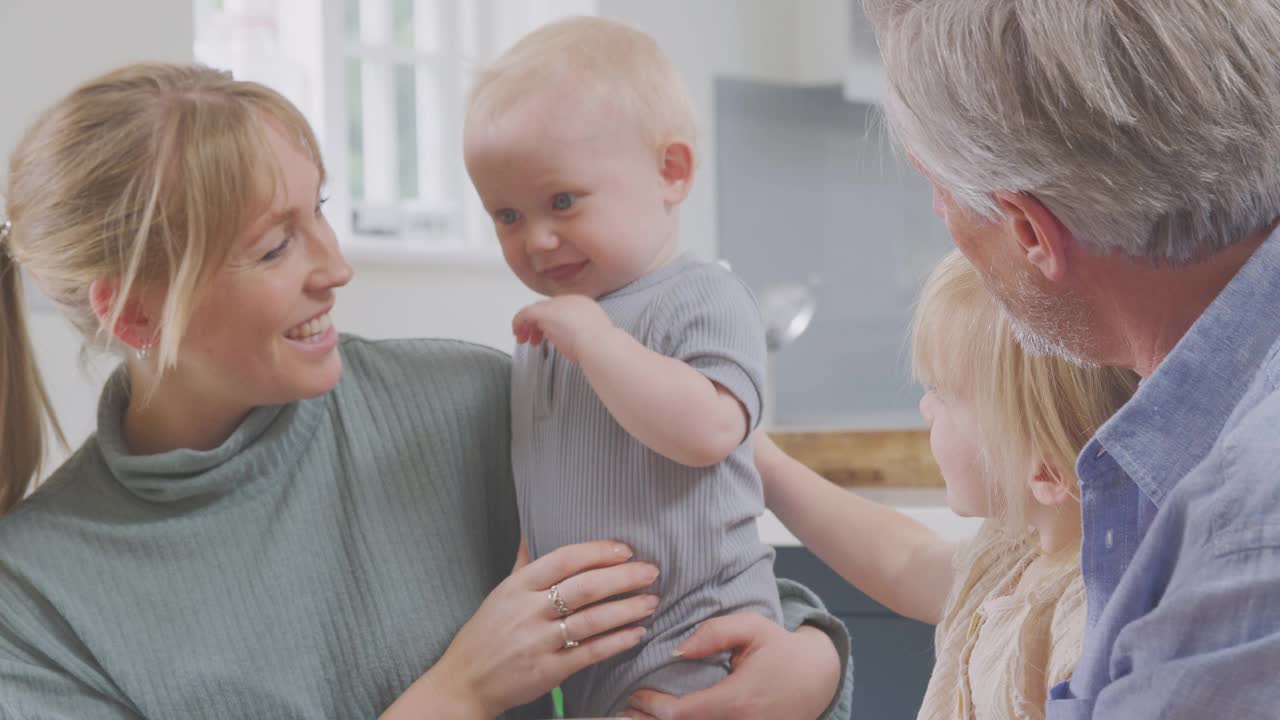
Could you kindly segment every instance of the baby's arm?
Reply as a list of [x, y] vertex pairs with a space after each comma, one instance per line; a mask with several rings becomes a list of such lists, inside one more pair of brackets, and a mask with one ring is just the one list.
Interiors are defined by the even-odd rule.
[[620, 329], [612, 328], [583, 352], [579, 362], [589, 382], [613, 417], [627, 432], [649, 448], [678, 463], [696, 467], [710, 466], [722, 461], [745, 440], [750, 429], [747, 411], [734, 395], [682, 361], [662, 355], [648, 348]]
[[562, 355], [580, 366], [593, 389], [614, 418], [629, 434], [651, 449], [678, 463], [698, 467], [712, 465], [724, 460], [746, 438], [750, 429], [747, 411], [734, 395], [685, 362], [649, 349], [626, 332], [614, 326], [596, 302], [583, 296], [563, 296], [536, 303], [522, 310], [512, 322], [517, 341], [535, 343], [548, 339]]
[[764, 432], [757, 432], [753, 440], [756, 463], [765, 486], [766, 504], [810, 550], [852, 584], [877, 601], [904, 616], [932, 624], [939, 623], [954, 577], [953, 560], [956, 546], [946, 542], [924, 525], [889, 507], [868, 500], [835, 485], [784, 453]]

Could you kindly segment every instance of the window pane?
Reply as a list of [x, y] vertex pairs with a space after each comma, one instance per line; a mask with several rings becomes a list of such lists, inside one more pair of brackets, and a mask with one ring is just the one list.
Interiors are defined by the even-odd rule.
[[[424, 52], [435, 53], [442, 52], [442, 29], [445, 25], [446, 13], [446, 3], [459, 4], [457, 0], [414, 0], [416, 48]], [[463, 0], [462, 4], [469, 4], [474, 0]]]
[[442, 79], [438, 66], [419, 66], [417, 73], [417, 117], [419, 177], [419, 196], [426, 206], [437, 208], [447, 208], [452, 204], [451, 195], [446, 191], [445, 178], [455, 178], [454, 182], [464, 181], [459, 168], [452, 167], [453, 157], [460, 156], [455, 145], [445, 148], [444, 124], [446, 113], [459, 113], [461, 108], [444, 101], [442, 97]]
[[363, 102], [361, 67], [362, 63], [355, 59], [348, 59], [346, 63], [348, 138], [350, 188], [353, 201], [358, 201], [364, 199], [363, 118], [362, 106]]
[[393, 66], [383, 62], [363, 61], [361, 65], [362, 90], [361, 109], [363, 117], [364, 198], [368, 203], [379, 206], [390, 206], [398, 201], [398, 175], [395, 90]]
[[478, 33], [477, 3], [464, 1], [458, 3], [459, 14], [458, 19], [459, 28], [458, 41], [458, 50], [463, 61], [472, 61], [476, 59], [479, 52]]
[[410, 65], [398, 65], [395, 70], [396, 117], [399, 146], [397, 155], [399, 162], [399, 187], [401, 199], [414, 199], [418, 197], [418, 162], [417, 87], [415, 67]]
[[360, 41], [360, 0], [346, 0], [345, 5], [345, 23], [346, 31], [345, 36], [348, 42], [357, 43]]
[[378, 46], [385, 46], [391, 42], [392, 19], [389, 4], [390, 0], [358, 0], [359, 5], [358, 20], [359, 39], [363, 44]]
[[395, 45], [401, 47], [409, 49], [414, 48], [414, 0], [393, 0], [392, 19], [392, 31]]

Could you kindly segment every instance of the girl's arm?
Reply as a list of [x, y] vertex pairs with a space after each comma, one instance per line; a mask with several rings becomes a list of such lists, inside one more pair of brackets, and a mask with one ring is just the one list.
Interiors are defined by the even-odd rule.
[[956, 548], [921, 523], [889, 507], [870, 501], [831, 483], [785, 453], [762, 431], [754, 436], [755, 459], [765, 487], [766, 504], [801, 542], [844, 578], [866, 594], [901, 615], [932, 624], [938, 624], [954, 578], [953, 561]]

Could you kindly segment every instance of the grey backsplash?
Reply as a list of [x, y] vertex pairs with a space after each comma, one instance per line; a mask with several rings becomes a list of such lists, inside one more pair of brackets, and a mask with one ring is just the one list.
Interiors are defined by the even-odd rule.
[[758, 294], [773, 283], [817, 281], [818, 310], [807, 332], [773, 357], [773, 425], [862, 429], [917, 426], [922, 423], [917, 408], [921, 390], [911, 381], [909, 369], [909, 324], [913, 304], [923, 279], [951, 245], [942, 222], [932, 214], [930, 186], [892, 149], [875, 107], [845, 102], [838, 86], [804, 87], [719, 78], [714, 91], [720, 253]]

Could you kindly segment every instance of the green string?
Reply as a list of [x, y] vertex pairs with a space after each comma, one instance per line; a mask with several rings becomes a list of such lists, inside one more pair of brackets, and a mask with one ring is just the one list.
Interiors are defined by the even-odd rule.
[[563, 694], [562, 690], [558, 687], [552, 689], [551, 694], [553, 704], [554, 716], [556, 718], [564, 718], [565, 716]]

